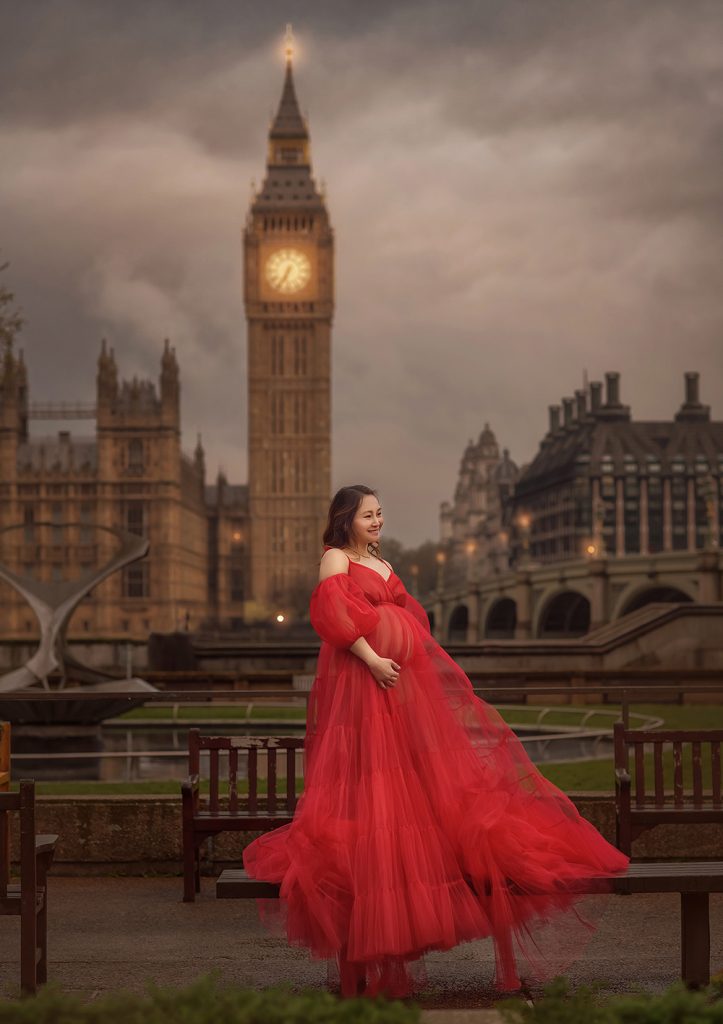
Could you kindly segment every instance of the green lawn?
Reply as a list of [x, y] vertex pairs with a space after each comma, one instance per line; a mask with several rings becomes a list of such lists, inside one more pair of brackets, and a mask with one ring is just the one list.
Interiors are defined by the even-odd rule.
[[[131, 710], [120, 716], [123, 720], [140, 719], [166, 721], [234, 720], [238, 722], [257, 719], [305, 720], [307, 710], [302, 706], [262, 704], [254, 702], [248, 714], [246, 705], [241, 704], [237, 706], [205, 705], [192, 707], [180, 705], [175, 716], [172, 708], [149, 705]], [[662, 704], [641, 704], [631, 705], [631, 711], [662, 718], [667, 728], [723, 728], [723, 703], [714, 706]], [[544, 725], [577, 725], [590, 710], [599, 710], [601, 714], [591, 715], [585, 724], [591, 728], [609, 725], [612, 717], [618, 710], [615, 705], [585, 705], [566, 710], [553, 708], [543, 719]], [[500, 712], [506, 721], [521, 725], [534, 723], [543, 707], [529, 706], [520, 706], [513, 709], [505, 709]]]
[[179, 705], [176, 715], [172, 708], [155, 706], [151, 704], [131, 710], [120, 716], [123, 720], [132, 719], [174, 721], [234, 720], [240, 722], [250, 719], [260, 719], [269, 718], [282, 720], [304, 720], [306, 716], [306, 706], [278, 706], [254, 703], [248, 714], [247, 705], [229, 706], [212, 705], [194, 706]]

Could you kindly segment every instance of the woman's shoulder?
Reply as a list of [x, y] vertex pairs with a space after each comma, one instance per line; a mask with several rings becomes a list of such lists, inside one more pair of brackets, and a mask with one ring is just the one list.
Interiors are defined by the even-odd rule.
[[330, 576], [342, 573], [348, 574], [349, 570], [349, 558], [341, 549], [333, 547], [328, 547], [325, 551], [320, 561], [319, 580], [320, 581]]

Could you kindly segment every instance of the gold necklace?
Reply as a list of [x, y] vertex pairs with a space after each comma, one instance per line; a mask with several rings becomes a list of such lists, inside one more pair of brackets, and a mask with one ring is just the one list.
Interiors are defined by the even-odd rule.
[[355, 549], [350, 546], [349, 547], [353, 554], [357, 556], [360, 560], [364, 558], [370, 558], [373, 556], [367, 555], [362, 555]]

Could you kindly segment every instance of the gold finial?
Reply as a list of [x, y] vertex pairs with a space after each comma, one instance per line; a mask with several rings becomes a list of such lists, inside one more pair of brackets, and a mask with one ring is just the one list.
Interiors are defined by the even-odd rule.
[[292, 27], [291, 23], [287, 23], [286, 27], [285, 44], [285, 53], [287, 65], [288, 67], [292, 64], [294, 53], [294, 40]]

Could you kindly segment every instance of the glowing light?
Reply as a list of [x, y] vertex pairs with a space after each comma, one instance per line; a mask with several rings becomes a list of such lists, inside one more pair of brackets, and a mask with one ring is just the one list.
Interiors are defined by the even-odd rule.
[[292, 27], [291, 23], [287, 23], [286, 30], [284, 48], [285, 55], [287, 66], [292, 63], [295, 52], [295, 44]]
[[474, 554], [477, 548], [476, 541], [471, 540], [466, 543], [466, 551], [468, 555]]
[[232, 539], [236, 542], [241, 541], [242, 537], [242, 535], [241, 531], [237, 530], [235, 531], [234, 531], [232, 535]]
[[586, 545], [585, 552], [588, 556], [595, 556], [598, 552], [598, 546], [593, 542], [591, 542]]
[[446, 561], [446, 556], [444, 551], [438, 551], [436, 554], [436, 560], [440, 565]]
[[280, 613], [276, 615], [276, 621], [280, 623], [285, 621], [285, 616]]

